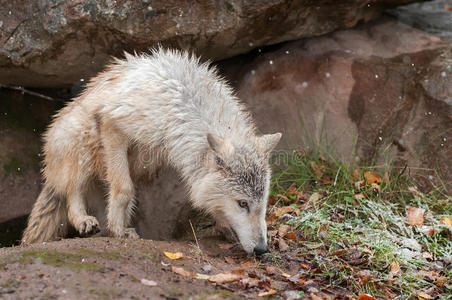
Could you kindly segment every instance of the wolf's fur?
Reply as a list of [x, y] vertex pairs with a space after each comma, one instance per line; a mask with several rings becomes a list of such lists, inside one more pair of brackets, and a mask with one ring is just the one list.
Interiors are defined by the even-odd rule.
[[[228, 84], [216, 74], [215, 70], [186, 53], [169, 50], [157, 49], [150, 55], [132, 56], [127, 54], [125, 60], [116, 60], [103, 72], [89, 82], [86, 90], [58, 113], [44, 136], [44, 187], [33, 208], [22, 242], [27, 244], [65, 236], [68, 221], [82, 234], [92, 234], [100, 226], [95, 218], [87, 214], [84, 195], [90, 182], [97, 178], [105, 181], [109, 188], [107, 215], [107, 227], [110, 235], [124, 237], [134, 208], [134, 179], [151, 174], [161, 165], [165, 163], [172, 165], [179, 171], [188, 188], [193, 206], [206, 210], [214, 216], [219, 224], [235, 233], [246, 251], [251, 253], [255, 247], [266, 248], [266, 235], [265, 212], [268, 194], [270, 175], [268, 160], [269, 154], [280, 138], [280, 134], [258, 136], [250, 116], [236, 98]], [[248, 207], [239, 207], [239, 200], [245, 200]]]

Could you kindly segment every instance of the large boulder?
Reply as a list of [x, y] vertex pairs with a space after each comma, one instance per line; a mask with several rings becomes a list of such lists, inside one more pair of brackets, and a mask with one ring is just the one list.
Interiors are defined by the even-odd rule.
[[123, 50], [140, 52], [158, 44], [170, 45], [185, 49], [190, 49], [210, 59], [220, 59], [247, 52], [256, 47], [302, 38], [316, 36], [340, 29], [354, 26], [361, 21], [365, 22], [378, 16], [384, 8], [392, 6], [414, 2], [413, 0], [359, 0], [337, 1], [333, 3], [329, 0], [307, 1], [260, 0], [248, 1], [237, 0], [219, 1], [206, 0], [196, 1], [165, 0], [151, 1], [112, 1], [78, 0], [74, 1], [56, 0], [37, 1], [33, 0], [0, 0], [0, 82], [5, 84], [40, 87], [54, 87], [69, 86], [93, 75], [103, 68], [112, 55], [121, 55]]
[[264, 132], [285, 132], [280, 146], [283, 150], [309, 146], [320, 147], [335, 156], [347, 161], [381, 165], [406, 165], [418, 173], [423, 174], [428, 181], [439, 175], [450, 190], [452, 182], [452, 45], [446, 41], [388, 18], [383, 18], [355, 29], [340, 31], [326, 36], [287, 43], [269, 52], [235, 58], [222, 64], [226, 77], [231, 78], [238, 91], [238, 96], [246, 101], [257, 121], [258, 127]]

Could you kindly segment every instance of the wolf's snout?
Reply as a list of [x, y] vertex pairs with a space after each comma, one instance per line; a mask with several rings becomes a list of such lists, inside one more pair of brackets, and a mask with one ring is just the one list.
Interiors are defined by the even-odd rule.
[[254, 254], [259, 256], [260, 255], [261, 255], [268, 252], [268, 250], [267, 245], [260, 245], [256, 246], [253, 250]]
[[258, 244], [254, 247], [253, 251], [255, 255], [261, 255], [268, 252], [268, 248], [266, 243], [266, 239], [264, 237], [260, 237], [259, 240]]

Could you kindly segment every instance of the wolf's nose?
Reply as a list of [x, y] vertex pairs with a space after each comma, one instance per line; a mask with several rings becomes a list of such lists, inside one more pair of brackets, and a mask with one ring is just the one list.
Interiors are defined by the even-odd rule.
[[254, 254], [258, 256], [268, 252], [268, 249], [266, 245], [262, 246], [256, 246], [253, 250]]

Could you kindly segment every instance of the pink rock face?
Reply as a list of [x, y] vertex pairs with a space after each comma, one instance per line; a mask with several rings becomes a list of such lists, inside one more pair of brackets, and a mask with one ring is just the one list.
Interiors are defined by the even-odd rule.
[[337, 1], [323, 0], [307, 1], [259, 0], [249, 1], [236, 0], [220, 1], [203, 0], [197, 1], [163, 0], [153, 1], [134, 1], [130, 0], [112, 1], [80, 0], [70, 1], [2, 0], [0, 7], [0, 83], [7, 84], [40, 87], [55, 87], [70, 86], [99, 72], [110, 59], [112, 55], [121, 57], [123, 50], [142, 52], [159, 43], [193, 51], [210, 59], [220, 59], [247, 52], [259, 46], [275, 44], [280, 42], [325, 34], [339, 29], [352, 27], [359, 22], [366, 22], [378, 16], [384, 8], [414, 2], [414, 0], [371, 0]]
[[303, 146], [315, 147], [319, 144], [333, 154], [349, 162], [358, 161], [362, 163], [383, 164], [393, 162], [397, 165], [408, 164], [414, 171], [424, 167], [422, 174], [428, 176], [436, 169], [450, 189], [452, 178], [452, 132], [452, 46], [436, 37], [411, 28], [388, 18], [384, 18], [370, 24], [349, 30], [341, 31], [322, 37], [287, 43], [278, 49], [251, 57], [232, 59], [222, 63], [225, 74], [237, 87], [239, 97], [247, 103], [253, 113], [262, 132], [284, 132], [280, 149], [291, 149]]

